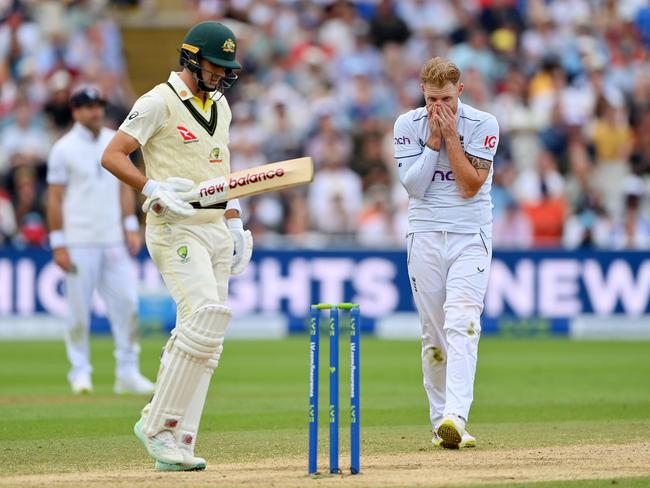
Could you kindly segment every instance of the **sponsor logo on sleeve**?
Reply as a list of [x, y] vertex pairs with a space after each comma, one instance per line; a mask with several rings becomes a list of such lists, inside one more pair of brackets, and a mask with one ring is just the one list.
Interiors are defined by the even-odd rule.
[[411, 140], [407, 137], [405, 136], [401, 136], [399, 137], [395, 137], [394, 140], [395, 145], [400, 145], [411, 144]]
[[485, 139], [483, 145], [484, 148], [493, 149], [496, 145], [497, 139], [495, 135], [489, 136], [489, 135], [485, 137]]
[[139, 114], [139, 112], [138, 111], [134, 111], [128, 115], [128, 120], [132, 120], [138, 116]]
[[183, 139], [184, 143], [185, 144], [197, 142], [199, 141], [197, 137], [189, 130], [183, 126], [177, 126], [177, 129]]

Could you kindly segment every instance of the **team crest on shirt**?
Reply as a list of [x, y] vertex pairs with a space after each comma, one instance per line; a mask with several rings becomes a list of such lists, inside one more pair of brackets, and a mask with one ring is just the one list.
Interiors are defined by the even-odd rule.
[[211, 151], [210, 153], [209, 160], [210, 163], [220, 163], [224, 160], [223, 159], [220, 154], [220, 148], [218, 147], [214, 147]]
[[185, 263], [190, 261], [190, 259], [188, 255], [189, 254], [189, 250], [187, 245], [182, 245], [177, 248], [177, 253], [180, 258], [182, 263]]

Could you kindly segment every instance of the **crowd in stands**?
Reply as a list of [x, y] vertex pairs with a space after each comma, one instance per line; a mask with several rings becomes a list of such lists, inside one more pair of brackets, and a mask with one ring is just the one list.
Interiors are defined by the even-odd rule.
[[[226, 94], [232, 108], [231, 149], [233, 170], [305, 155], [313, 157], [317, 176], [309, 187], [245, 199], [244, 216], [259, 245], [403, 247], [409, 199], [398, 181], [393, 154], [393, 124], [398, 115], [423, 104], [419, 83], [420, 67], [434, 55], [449, 58], [461, 68], [465, 87], [461, 100], [496, 116], [502, 129], [493, 182], [494, 248], [563, 247], [567, 248], [650, 249], [650, 0], [313, 0], [188, 0], [192, 21], [215, 19], [225, 21], [238, 34], [238, 57], [243, 67], [236, 85]], [[109, 99], [108, 124], [117, 127], [137, 95], [130, 88], [119, 27], [111, 16], [111, 2], [137, 8], [137, 1], [79, 0], [0, 0], [0, 243], [46, 246], [47, 234], [44, 218], [45, 166], [51, 144], [71, 125], [67, 100], [71, 87], [80, 82], [98, 84]]]

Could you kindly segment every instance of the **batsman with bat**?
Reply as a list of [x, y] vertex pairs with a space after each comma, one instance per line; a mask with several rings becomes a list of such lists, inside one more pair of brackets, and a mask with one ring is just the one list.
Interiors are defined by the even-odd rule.
[[[177, 323], [163, 351], [154, 395], [134, 427], [134, 432], [155, 462], [155, 469], [161, 471], [205, 470], [206, 460], [194, 455], [197, 432], [212, 374], [219, 363], [231, 310], [224, 305], [227, 297], [229, 275], [243, 272], [251, 257], [253, 244], [250, 232], [243, 229], [238, 201], [223, 195], [233, 186], [228, 184], [230, 178], [229, 131], [231, 112], [224, 93], [238, 78], [234, 71], [242, 68], [236, 60], [237, 40], [233, 32], [220, 22], [206, 21], [193, 26], [183, 40], [180, 52], [181, 73], [172, 72], [167, 80], [139, 98], [105, 151], [102, 160], [103, 166], [124, 182], [139, 190], [147, 197], [143, 207], [146, 213], [146, 242], [149, 252], [177, 306]], [[146, 170], [146, 177], [129, 161], [128, 155], [138, 148], [142, 148]], [[283, 177], [276, 178], [277, 169], [269, 180], [280, 184]]]

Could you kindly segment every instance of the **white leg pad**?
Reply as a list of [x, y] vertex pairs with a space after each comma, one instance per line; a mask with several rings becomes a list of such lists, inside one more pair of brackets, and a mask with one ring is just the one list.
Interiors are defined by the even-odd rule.
[[209, 305], [196, 310], [187, 320], [177, 326], [175, 335], [167, 344], [163, 360], [165, 364], [160, 370], [155, 392], [143, 424], [142, 431], [146, 436], [152, 436], [163, 430], [176, 431], [190, 404], [209, 362], [222, 347], [224, 334], [231, 315], [231, 310], [227, 307], [219, 305]]
[[185, 415], [181, 421], [177, 437], [179, 447], [188, 450], [193, 456], [196, 439], [212, 375], [218, 365], [221, 354], [223, 350], [223, 338], [214, 356], [207, 361], [205, 368], [201, 376], [194, 394], [191, 399], [187, 409]]

